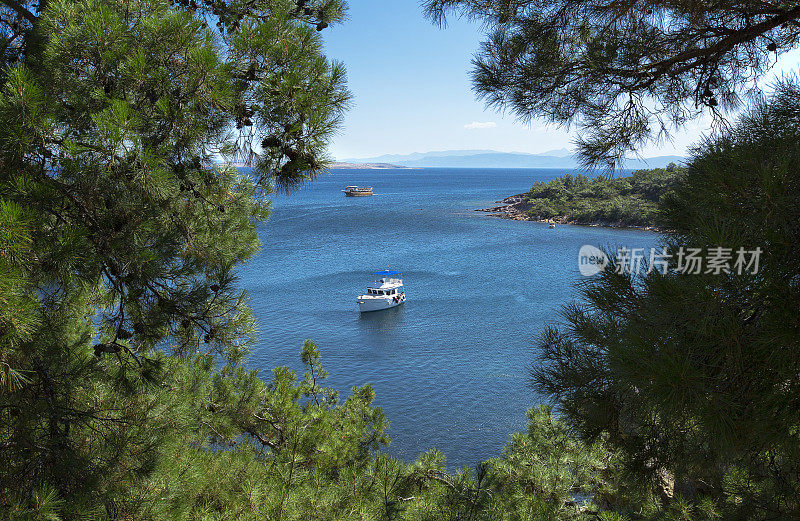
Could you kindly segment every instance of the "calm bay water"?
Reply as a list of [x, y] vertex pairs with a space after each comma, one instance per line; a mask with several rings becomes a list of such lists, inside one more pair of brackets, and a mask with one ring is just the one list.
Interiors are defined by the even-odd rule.
[[[383, 408], [391, 422], [389, 433], [393, 440], [387, 451], [409, 461], [434, 446], [447, 455], [449, 468], [469, 466], [499, 454], [510, 433], [526, 429], [525, 410], [543, 400], [528, 387], [528, 370], [537, 357], [533, 347], [538, 333], [545, 325], [559, 322], [558, 309], [576, 296], [578, 250], [583, 244], [649, 247], [657, 243], [657, 234], [634, 230], [618, 230], [564, 225], [550, 230], [546, 224], [491, 218], [473, 209], [491, 206], [504, 197], [526, 191], [534, 181], [553, 179], [567, 171], [510, 169], [426, 169], [418, 170], [334, 170], [293, 195], [275, 197], [272, 218], [258, 229], [264, 249], [239, 272], [241, 284], [249, 293], [259, 326], [259, 343], [248, 362], [268, 379], [271, 368], [287, 365], [302, 374], [299, 352], [303, 341], [312, 338], [321, 349], [322, 363], [330, 375], [327, 384], [347, 394], [352, 386], [371, 382], [376, 392], [376, 405]], [[359, 315], [355, 299], [372, 279], [371, 272], [387, 268], [404, 272], [407, 303], [394, 309]], [[374, 197], [346, 198], [340, 189], [353, 184], [374, 186]]]

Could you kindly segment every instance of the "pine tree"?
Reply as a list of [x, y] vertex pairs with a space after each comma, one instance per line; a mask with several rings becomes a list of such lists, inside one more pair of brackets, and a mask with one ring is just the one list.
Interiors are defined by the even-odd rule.
[[[169, 398], [194, 380], [180, 368], [189, 363], [244, 386], [249, 377], [236, 369], [253, 339], [253, 325], [245, 294], [235, 286], [235, 268], [259, 248], [255, 225], [269, 216], [269, 193], [298, 187], [326, 167], [325, 147], [348, 102], [343, 66], [324, 58], [319, 31], [344, 18], [344, 3], [337, 0], [306, 1], [270, 0], [49, 0], [0, 2], [2, 45], [0, 82], [0, 446], [0, 512], [44, 512], [43, 503], [67, 520], [101, 513], [115, 519], [128, 503], [120, 503], [137, 476], [147, 476], [158, 464], [167, 441], [181, 428], [207, 434], [209, 421], [198, 423], [209, 396], [186, 394], [189, 404]], [[244, 175], [219, 161], [253, 162], [253, 174]]]
[[[662, 205], [666, 226], [673, 231], [664, 237], [670, 269], [663, 275], [658, 269], [636, 276], [619, 269], [616, 261], [600, 275], [585, 282], [579, 301], [565, 309], [566, 325], [546, 331], [540, 341], [543, 356], [533, 373], [537, 389], [556, 399], [564, 416], [587, 440], [603, 436], [623, 455], [624, 466], [636, 482], [660, 485], [664, 502], [699, 508], [704, 500], [726, 519], [787, 519], [800, 517], [800, 410], [798, 406], [800, 363], [800, 228], [800, 140], [800, 86], [784, 81], [770, 99], [759, 102], [725, 136], [707, 140], [698, 147], [682, 181]], [[678, 270], [692, 248], [701, 251], [707, 262], [699, 270]], [[707, 263], [714, 256], [724, 260], [720, 270]], [[741, 249], [745, 263], [739, 266]]]

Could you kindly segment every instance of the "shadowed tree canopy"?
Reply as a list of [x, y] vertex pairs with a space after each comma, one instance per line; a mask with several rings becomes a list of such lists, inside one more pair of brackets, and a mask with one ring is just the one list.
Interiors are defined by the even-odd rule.
[[[541, 357], [533, 371], [537, 389], [556, 399], [566, 420], [588, 439], [603, 435], [624, 455], [625, 465], [642, 483], [672, 475], [675, 499], [698, 505], [704, 497], [716, 504], [721, 519], [797, 519], [800, 515], [800, 407], [800, 318], [800, 264], [797, 253], [800, 248], [800, 148], [800, 87], [781, 81], [769, 99], [759, 101], [723, 136], [707, 140], [694, 150], [694, 157], [673, 193], [666, 195], [660, 203], [665, 226], [672, 231], [665, 235], [662, 259], [670, 268], [662, 274], [655, 256], [654, 269], [645, 275], [609, 269], [582, 283], [581, 300], [564, 309], [564, 326], [546, 329], [539, 342]], [[704, 257], [702, 267], [679, 270], [692, 250]], [[761, 250], [755, 259], [738, 252]]]
[[780, 54], [797, 47], [800, 30], [800, 3], [791, 1], [725, 0], [712, 2], [688, 0], [667, 1], [505, 0], [426, 0], [426, 15], [442, 25], [448, 12], [484, 22], [489, 35], [474, 58], [472, 74], [475, 92], [491, 106], [507, 109], [525, 121], [536, 118], [580, 129], [578, 150], [586, 166], [612, 168], [629, 152], [634, 152], [649, 141], [667, 138], [671, 132], [704, 113], [712, 114], [716, 123], [724, 123], [723, 114], [736, 109]]

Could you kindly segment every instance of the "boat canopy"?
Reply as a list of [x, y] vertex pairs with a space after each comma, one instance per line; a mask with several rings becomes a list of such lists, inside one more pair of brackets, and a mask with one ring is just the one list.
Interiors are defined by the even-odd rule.
[[398, 275], [402, 274], [402, 272], [385, 270], [373, 273], [373, 275], [380, 275], [385, 276]]

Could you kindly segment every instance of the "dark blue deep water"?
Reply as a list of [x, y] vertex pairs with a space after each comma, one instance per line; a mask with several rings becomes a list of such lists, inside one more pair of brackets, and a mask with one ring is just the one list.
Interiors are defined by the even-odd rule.
[[[526, 428], [525, 410], [543, 400], [528, 387], [528, 369], [535, 360], [534, 342], [540, 329], [559, 320], [558, 309], [577, 295], [574, 284], [580, 277], [576, 260], [582, 244], [648, 247], [655, 245], [658, 236], [649, 232], [562, 225], [550, 230], [546, 224], [491, 218], [473, 209], [491, 206], [504, 197], [526, 191], [534, 181], [554, 179], [566, 170], [453, 169], [414, 170], [335, 170], [290, 196], [275, 196], [272, 219], [258, 228], [263, 248], [240, 272], [241, 285], [249, 292], [259, 327], [259, 342], [249, 361], [267, 379], [272, 368], [287, 365], [302, 374], [299, 352], [304, 339], [313, 339], [321, 349], [322, 363], [330, 375], [327, 384], [347, 394], [353, 385], [373, 384], [377, 403], [390, 419], [391, 453], [409, 461], [434, 446], [447, 455], [449, 468], [469, 466], [499, 454], [511, 433]], [[395, 309], [359, 315], [355, 299], [372, 279], [371, 272], [387, 268], [403, 271], [408, 303]], [[340, 190], [350, 184], [374, 186], [374, 197], [347, 198]]]

